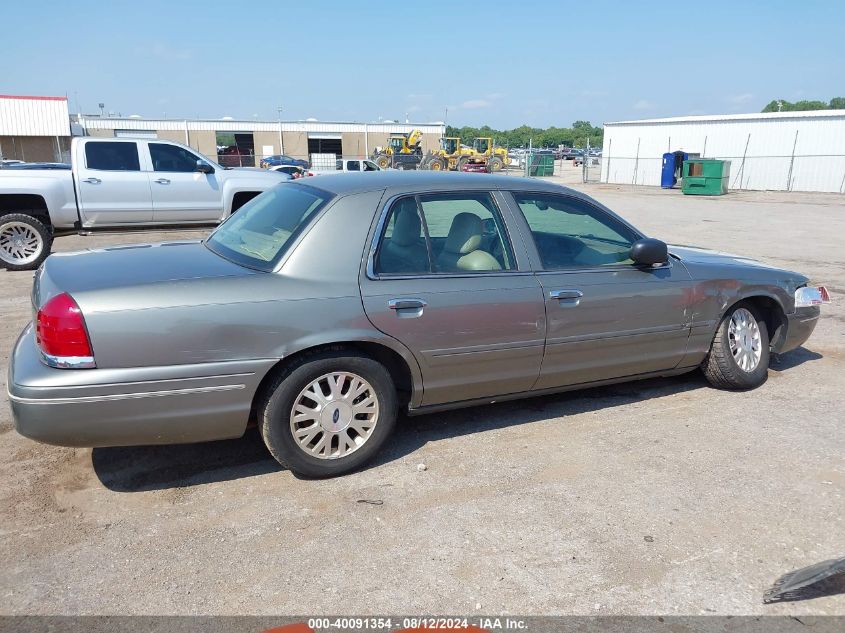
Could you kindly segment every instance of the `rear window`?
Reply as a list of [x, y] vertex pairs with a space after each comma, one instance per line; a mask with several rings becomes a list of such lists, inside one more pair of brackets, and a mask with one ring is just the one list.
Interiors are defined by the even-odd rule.
[[267, 271], [273, 270], [288, 247], [316, 214], [331, 198], [330, 194], [308, 186], [297, 184], [284, 184], [267, 191], [248, 202], [234, 213], [210, 235], [206, 242], [208, 248], [222, 257], [246, 267]]
[[136, 142], [92, 142], [88, 141], [85, 146], [86, 165], [88, 169], [111, 171], [140, 171], [138, 150]]

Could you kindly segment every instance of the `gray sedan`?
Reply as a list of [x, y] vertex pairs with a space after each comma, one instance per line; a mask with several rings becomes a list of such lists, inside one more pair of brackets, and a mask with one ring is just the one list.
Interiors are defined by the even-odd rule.
[[700, 369], [716, 388], [751, 389], [765, 382], [770, 353], [791, 350], [808, 339], [828, 298], [826, 289], [807, 286], [808, 278], [740, 257], [689, 247], [672, 247], [646, 236], [589, 196], [542, 181], [483, 175], [413, 172], [385, 172], [324, 177], [282, 184], [247, 203], [203, 241], [126, 246], [50, 256], [36, 275], [33, 293], [34, 321], [21, 335], [11, 355], [8, 388], [18, 432], [37, 441], [70, 446], [104, 446], [193, 442], [238, 437], [255, 422], [274, 458], [302, 477], [336, 476], [362, 466], [387, 442], [399, 411], [415, 414], [655, 376], [666, 376]]

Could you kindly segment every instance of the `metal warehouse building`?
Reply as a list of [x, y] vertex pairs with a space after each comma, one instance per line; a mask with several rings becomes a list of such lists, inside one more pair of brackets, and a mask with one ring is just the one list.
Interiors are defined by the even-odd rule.
[[67, 97], [0, 95], [0, 158], [19, 160], [30, 162], [53, 162], [67, 159], [71, 135]]
[[835, 192], [845, 193], [845, 110], [822, 110], [815, 111], [679, 117], [605, 123], [601, 182], [660, 186], [663, 153], [682, 150], [692, 157], [726, 159], [731, 161], [729, 187], [735, 189]]
[[406, 133], [419, 128], [423, 133], [421, 144], [423, 152], [438, 148], [440, 137], [445, 134], [445, 125], [438, 123], [373, 123], [325, 122], [313, 120], [289, 122], [281, 121], [164, 119], [160, 120], [137, 118], [107, 118], [89, 115], [80, 115], [77, 121], [87, 135], [109, 137], [138, 137], [168, 139], [186, 144], [216, 161], [234, 147], [244, 166], [256, 166], [261, 157], [282, 154], [315, 162], [330, 161], [327, 165], [334, 166], [334, 157], [368, 157], [377, 146], [385, 146], [390, 133]]

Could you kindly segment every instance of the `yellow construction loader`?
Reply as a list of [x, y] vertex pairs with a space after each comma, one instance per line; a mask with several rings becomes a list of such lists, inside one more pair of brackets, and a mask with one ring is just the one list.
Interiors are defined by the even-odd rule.
[[474, 140], [472, 147], [473, 156], [482, 156], [486, 158], [491, 171], [495, 172], [500, 170], [511, 163], [506, 149], [502, 147], [498, 147], [494, 146], [493, 139], [489, 137], [479, 137]]
[[421, 147], [422, 131], [417, 128], [406, 134], [391, 134], [388, 139], [388, 145], [376, 147], [371, 157], [381, 169], [392, 167], [407, 169], [416, 169], [422, 159], [422, 151]]
[[460, 171], [463, 165], [467, 162], [487, 163], [487, 157], [477, 153], [471, 148], [461, 144], [461, 137], [445, 137], [440, 139], [440, 148], [437, 150], [426, 155], [421, 165], [422, 168], [436, 171], [455, 170]]

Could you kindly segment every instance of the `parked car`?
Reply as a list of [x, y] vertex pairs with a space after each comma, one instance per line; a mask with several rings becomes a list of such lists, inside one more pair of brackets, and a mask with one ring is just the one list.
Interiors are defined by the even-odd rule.
[[221, 166], [228, 167], [255, 167], [255, 157], [253, 151], [248, 148], [235, 146], [228, 146], [223, 149], [218, 151], [218, 159]]
[[36, 275], [33, 288], [34, 322], [25, 328], [10, 355], [8, 390], [17, 432], [38, 441], [67, 446], [147, 445], [235, 438], [255, 421], [272, 456], [303, 477], [342, 475], [369, 461], [389, 439], [399, 409], [416, 414], [654, 376], [675, 375], [701, 368], [712, 386], [729, 389], [751, 389], [766, 381], [770, 352], [788, 352], [808, 340], [828, 291], [807, 285], [808, 277], [740, 257], [691, 247], [670, 246], [644, 234], [589, 196], [548, 182], [493, 175], [393, 171], [366, 175], [336, 175], [291, 182], [255, 197], [204, 240], [108, 248], [50, 256]]
[[351, 172], [366, 172], [383, 171], [374, 161], [367, 159], [338, 159], [336, 162], [336, 171]]
[[270, 166], [268, 170], [285, 173], [296, 179], [315, 175], [309, 170], [301, 166], [295, 165], [283, 165]]
[[307, 160], [297, 159], [287, 155], [273, 155], [261, 159], [260, 164], [260, 168], [267, 168], [284, 165], [292, 165], [301, 167], [307, 169], [311, 166]]
[[256, 195], [290, 178], [285, 174], [272, 174], [253, 169], [230, 170], [214, 163], [185, 146], [170, 141], [76, 137], [71, 144], [71, 169], [39, 166], [36, 171], [29, 168], [0, 170], [0, 265], [9, 270], [34, 270], [49, 254], [54, 237], [76, 232], [92, 232], [104, 229], [136, 230], [175, 226], [215, 225]]
[[489, 164], [484, 162], [471, 162], [467, 161], [462, 164], [460, 171], [464, 172], [477, 173], [492, 173], [490, 169]]

